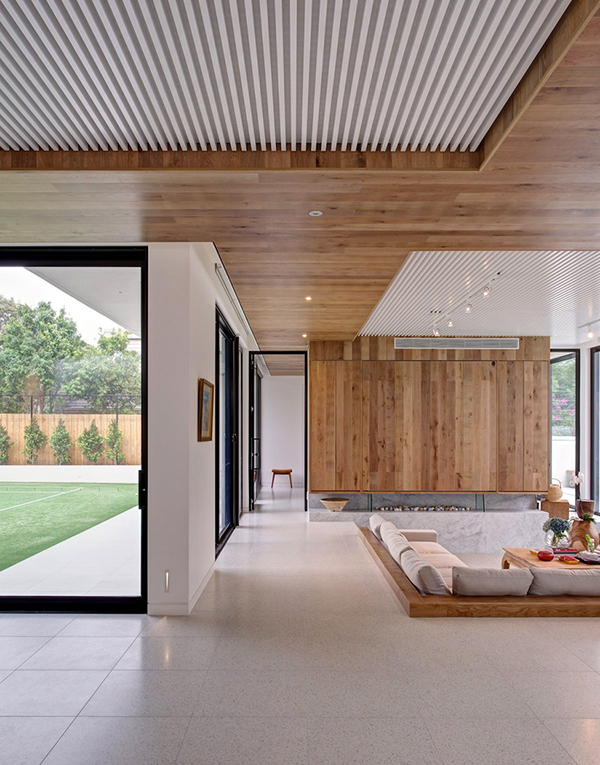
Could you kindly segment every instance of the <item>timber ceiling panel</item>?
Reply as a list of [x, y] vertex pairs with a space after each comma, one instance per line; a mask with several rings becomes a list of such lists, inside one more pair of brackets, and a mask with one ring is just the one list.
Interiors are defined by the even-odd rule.
[[[474, 250], [599, 251], [600, 241], [600, 18], [595, 16], [578, 39], [483, 172], [309, 171], [294, 172], [100, 171], [59, 172], [15, 171], [0, 173], [0, 242], [66, 242], [215, 241], [262, 348], [304, 348], [308, 340], [353, 339], [411, 251], [455, 251]], [[308, 210], [323, 209], [323, 217], [310, 218]]]
[[0, 0], [0, 146], [5, 149], [113, 149], [286, 149], [338, 148], [475, 150], [568, 5], [568, 0], [318, 0], [55, 0]]
[[591, 326], [596, 335], [600, 332], [600, 251], [479, 251], [435, 252], [412, 252], [361, 330], [360, 335], [426, 336], [437, 330], [441, 336], [514, 336], [537, 335], [551, 336], [556, 347], [586, 342], [586, 332]]

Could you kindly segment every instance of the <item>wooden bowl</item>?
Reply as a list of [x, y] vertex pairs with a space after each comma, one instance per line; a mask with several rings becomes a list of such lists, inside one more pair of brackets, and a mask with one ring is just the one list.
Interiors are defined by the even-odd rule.
[[327, 497], [320, 499], [321, 503], [325, 506], [325, 508], [332, 512], [339, 512], [343, 510], [346, 506], [350, 500], [349, 498], [337, 497]]

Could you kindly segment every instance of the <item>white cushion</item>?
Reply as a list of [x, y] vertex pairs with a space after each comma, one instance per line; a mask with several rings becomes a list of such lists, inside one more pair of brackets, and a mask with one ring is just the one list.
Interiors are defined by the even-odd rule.
[[374, 535], [379, 539], [381, 539], [380, 532], [380, 526], [387, 521], [380, 515], [375, 514], [370, 516], [369, 521], [369, 526]]
[[406, 539], [400, 531], [390, 522], [386, 522], [380, 526], [381, 539], [382, 543], [389, 549], [389, 546], [392, 541], [399, 538], [406, 542]]
[[413, 547], [419, 554], [423, 556], [432, 553], [439, 554], [449, 552], [442, 545], [436, 542], [424, 541], [414, 541], [410, 540]]
[[393, 534], [388, 534], [386, 540], [386, 547], [389, 553], [396, 563], [401, 567], [401, 562], [400, 558], [404, 552], [412, 550], [410, 543], [406, 539], [400, 532]]
[[401, 557], [401, 567], [404, 572], [413, 585], [422, 593], [432, 595], [445, 595], [452, 594], [439, 571], [433, 566], [429, 564], [419, 555], [414, 550], [410, 550], [403, 553]]
[[550, 595], [600, 596], [600, 571], [594, 570], [566, 570], [565, 564], [565, 570], [531, 567], [531, 572], [533, 576], [533, 580], [528, 592], [529, 595], [537, 595], [546, 596]]
[[506, 569], [484, 568], [454, 567], [452, 573], [452, 590], [454, 595], [473, 596], [523, 596], [527, 594], [534, 577], [529, 570], [516, 568]]
[[429, 529], [400, 529], [402, 532], [411, 543], [414, 541], [425, 542], [437, 542], [438, 536], [437, 530]]
[[434, 553], [422, 555], [419, 551], [417, 551], [426, 562], [438, 569], [458, 567], [466, 567], [467, 565], [458, 557], [447, 551], [435, 554]]

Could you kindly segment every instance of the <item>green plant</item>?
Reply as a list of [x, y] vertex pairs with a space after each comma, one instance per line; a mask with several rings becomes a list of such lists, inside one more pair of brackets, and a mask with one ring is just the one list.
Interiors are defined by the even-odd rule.
[[66, 428], [64, 421], [60, 418], [56, 427], [50, 438], [50, 444], [52, 448], [56, 462], [60, 465], [64, 465], [72, 462], [69, 454], [72, 442], [71, 437]]
[[581, 520], [591, 522], [595, 524], [596, 522], [594, 515], [588, 514], [584, 514]]
[[81, 450], [85, 458], [92, 463], [96, 463], [102, 455], [104, 451], [104, 439], [100, 434], [97, 425], [93, 419], [90, 426], [81, 433], [77, 440], [77, 444]]
[[119, 429], [117, 419], [112, 419], [109, 425], [107, 435], [104, 440], [106, 445], [106, 452], [108, 457], [117, 465], [123, 464], [125, 460], [125, 454], [121, 451], [121, 447], [123, 439], [123, 435]]
[[13, 443], [10, 438], [6, 429], [4, 426], [0, 425], [0, 464], [5, 464], [8, 462], [9, 450]]
[[35, 464], [38, 458], [40, 449], [47, 443], [48, 437], [41, 429], [34, 414], [31, 419], [30, 424], [25, 427], [24, 434], [25, 449], [22, 451], [25, 456], [27, 464]]

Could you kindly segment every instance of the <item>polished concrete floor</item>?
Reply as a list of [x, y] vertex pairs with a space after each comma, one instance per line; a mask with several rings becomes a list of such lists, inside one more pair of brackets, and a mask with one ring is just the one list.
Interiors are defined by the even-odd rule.
[[360, 546], [352, 523], [309, 524], [301, 508], [300, 491], [265, 491], [256, 513], [245, 516], [217, 563], [217, 570], [191, 617], [0, 615], [0, 763], [9, 765], [293, 765], [555, 765], [600, 763], [600, 620], [410, 620], [403, 614], [371, 560]]

